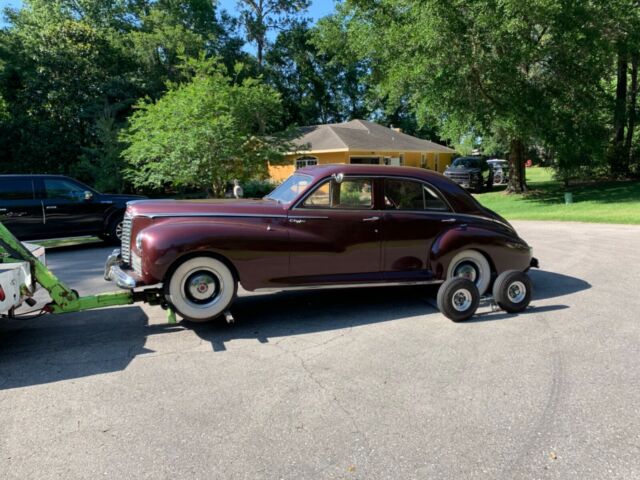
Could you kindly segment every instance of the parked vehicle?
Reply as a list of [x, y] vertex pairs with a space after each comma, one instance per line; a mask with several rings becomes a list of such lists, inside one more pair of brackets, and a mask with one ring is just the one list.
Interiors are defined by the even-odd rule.
[[487, 162], [484, 158], [475, 156], [476, 157], [461, 157], [454, 160], [445, 170], [444, 175], [464, 188], [469, 190], [473, 190], [477, 192], [481, 192], [485, 190], [491, 190], [493, 183], [493, 171]]
[[[326, 165], [302, 168], [263, 199], [191, 201], [161, 200], [130, 202], [125, 216], [121, 250], [116, 250], [107, 261], [104, 278], [115, 280], [119, 286], [131, 289], [147, 285], [161, 285], [168, 305], [187, 320], [208, 322], [226, 311], [234, 300], [239, 283], [247, 290], [319, 288], [386, 285], [439, 284], [448, 279], [460, 277], [467, 279], [480, 295], [488, 291], [497, 276], [506, 271], [524, 272], [537, 264], [528, 245], [501, 216], [483, 207], [458, 185], [439, 174], [418, 168], [363, 165]], [[469, 306], [462, 296], [458, 295], [460, 308]], [[469, 288], [459, 288], [451, 293], [469, 292]]]
[[509, 164], [507, 160], [501, 159], [488, 159], [487, 162], [493, 170], [493, 185], [505, 185], [508, 183], [509, 169]]
[[0, 175], [0, 221], [20, 240], [40, 239], [90, 235], [97, 235], [106, 240], [119, 242], [122, 232], [122, 222], [127, 201], [144, 199], [140, 196], [103, 194], [72, 178], [54, 175]]

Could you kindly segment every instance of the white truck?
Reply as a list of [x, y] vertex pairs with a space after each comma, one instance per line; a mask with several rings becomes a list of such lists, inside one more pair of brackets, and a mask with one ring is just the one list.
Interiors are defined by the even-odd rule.
[[[0, 263], [0, 315], [7, 315], [11, 313], [22, 304], [25, 300], [30, 299], [34, 292], [36, 283], [32, 277], [31, 266], [29, 262], [25, 261], [11, 263]], [[23, 245], [37, 258], [45, 264], [45, 251], [44, 247], [32, 244], [24, 243]]]

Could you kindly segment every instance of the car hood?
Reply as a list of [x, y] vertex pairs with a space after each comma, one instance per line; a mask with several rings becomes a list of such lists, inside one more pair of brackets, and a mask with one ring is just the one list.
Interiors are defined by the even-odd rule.
[[235, 199], [231, 200], [215, 199], [207, 199], [205, 200], [147, 200], [135, 201], [128, 204], [127, 212], [133, 216], [162, 217], [201, 216], [214, 216], [218, 215], [239, 216], [277, 216], [286, 215], [285, 206], [274, 201], [262, 199]]
[[100, 194], [100, 196], [103, 200], [107, 200], [117, 202], [123, 202], [134, 201], [148, 198], [140, 195], [135, 195], [113, 194]]
[[444, 173], [446, 174], [449, 173], [453, 172], [458, 173], [476, 173], [481, 171], [481, 169], [477, 168], [457, 167], [447, 167], [447, 168]]

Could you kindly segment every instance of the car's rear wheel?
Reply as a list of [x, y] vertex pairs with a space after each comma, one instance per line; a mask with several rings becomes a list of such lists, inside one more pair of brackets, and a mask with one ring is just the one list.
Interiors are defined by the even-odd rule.
[[460, 322], [471, 318], [476, 311], [478, 307], [480, 299], [480, 295], [476, 286], [473, 282], [465, 278], [456, 277], [449, 279], [443, 283], [438, 291], [437, 298], [437, 305], [439, 310], [448, 318], [455, 322]]
[[230, 268], [223, 262], [215, 258], [207, 257], [196, 257], [187, 260], [177, 266], [165, 282], [165, 297], [179, 315], [187, 320], [195, 322], [205, 322], [213, 320], [222, 314], [231, 304], [236, 296], [237, 288], [237, 282]]
[[483, 254], [475, 250], [464, 250], [454, 256], [449, 265], [447, 272], [447, 279], [458, 277], [466, 278], [474, 283], [478, 290], [480, 295], [483, 295], [489, 288], [491, 281], [491, 268], [487, 259]]

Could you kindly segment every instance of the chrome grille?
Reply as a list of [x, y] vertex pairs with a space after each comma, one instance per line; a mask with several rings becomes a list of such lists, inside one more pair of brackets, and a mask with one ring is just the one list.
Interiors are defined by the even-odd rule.
[[123, 227], [121, 239], [121, 255], [124, 262], [128, 264], [130, 263], [131, 245], [131, 230], [132, 218], [129, 214], [125, 214], [123, 221]]
[[458, 173], [448, 172], [446, 175], [447, 177], [456, 182], [461, 182], [468, 183], [469, 181], [469, 174], [467, 173]]

